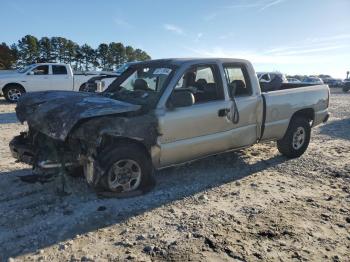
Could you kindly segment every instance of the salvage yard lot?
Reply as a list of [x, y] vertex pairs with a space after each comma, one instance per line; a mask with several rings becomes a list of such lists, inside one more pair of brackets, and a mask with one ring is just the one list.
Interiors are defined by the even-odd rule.
[[278, 153], [274, 143], [260, 144], [248, 149], [211, 157], [189, 164], [156, 172], [157, 186], [146, 195], [123, 199], [109, 198], [99, 198], [84, 182], [83, 178], [69, 178], [68, 185], [71, 195], [61, 196], [57, 192], [61, 182], [58, 177], [47, 183], [24, 183], [17, 176], [30, 174], [29, 166], [17, 163], [10, 155], [8, 144], [11, 138], [26, 127], [17, 122], [14, 112], [15, 106], [0, 99], [0, 155], [0, 261], [12, 257], [19, 260], [72, 261], [79, 260], [118, 261], [128, 259], [139, 261], [161, 260], [186, 261], [210, 261], [214, 260], [235, 261], [302, 261], [307, 259], [314, 261], [349, 261], [350, 254], [350, 95], [332, 89], [330, 111], [332, 115], [328, 123], [314, 129], [309, 149], [301, 158], [289, 160]]

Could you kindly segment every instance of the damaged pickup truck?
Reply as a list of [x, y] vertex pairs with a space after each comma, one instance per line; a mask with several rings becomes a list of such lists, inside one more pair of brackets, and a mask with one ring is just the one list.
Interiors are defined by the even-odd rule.
[[261, 141], [276, 140], [279, 152], [286, 156], [292, 158], [301, 156], [309, 145], [311, 128], [328, 120], [329, 90], [328, 85], [309, 86], [295, 85], [276, 91], [262, 93], [254, 69], [249, 61], [237, 59], [213, 59], [170, 59], [154, 60], [133, 64], [102, 93], [90, 93], [63, 91], [54, 91], [30, 93], [21, 97], [16, 109], [18, 119], [28, 124], [28, 130], [15, 137], [10, 143], [11, 154], [19, 160], [33, 166], [33, 173], [44, 174], [50, 172], [83, 173], [88, 184], [97, 189], [115, 192], [125, 192], [150, 188], [154, 180], [152, 175], [154, 170], [190, 161], [222, 152], [244, 148]]

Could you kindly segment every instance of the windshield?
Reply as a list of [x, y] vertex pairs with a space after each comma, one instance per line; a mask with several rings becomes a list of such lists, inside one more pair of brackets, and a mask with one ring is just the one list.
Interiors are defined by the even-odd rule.
[[123, 73], [129, 68], [131, 64], [130, 63], [126, 63], [124, 64], [118, 68], [117, 69], [115, 72], [117, 75], [121, 75]]
[[30, 65], [28, 66], [27, 66], [23, 68], [18, 69], [17, 72], [20, 73], [24, 73], [28, 71], [32, 68], [34, 67], [34, 65]]
[[160, 97], [163, 91], [172, 75], [174, 70], [171, 66], [165, 65], [160, 66], [144, 65], [134, 65], [136, 66], [131, 66], [123, 73], [118, 81], [117, 85], [112, 85], [106, 90], [106, 94], [116, 99], [126, 101], [132, 103], [141, 105], [154, 106]]

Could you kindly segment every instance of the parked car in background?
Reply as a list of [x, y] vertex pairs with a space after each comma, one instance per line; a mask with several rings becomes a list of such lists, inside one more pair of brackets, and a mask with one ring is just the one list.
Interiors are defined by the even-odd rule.
[[17, 105], [16, 112], [18, 119], [29, 126], [28, 130], [15, 137], [10, 143], [12, 155], [20, 161], [32, 165], [34, 171], [42, 174], [60, 170], [71, 172], [78, 169], [83, 170], [87, 183], [96, 188], [121, 193], [138, 190], [144, 192], [150, 189], [153, 182], [153, 170], [167, 167], [202, 158], [206, 156], [243, 148], [261, 141], [276, 140], [279, 152], [290, 158], [300, 157], [310, 144], [311, 128], [328, 120], [329, 90], [328, 85], [308, 86], [286, 83], [289, 89], [262, 93], [252, 64], [246, 60], [236, 59], [208, 58], [210, 59], [165, 59], [142, 62], [133, 65], [112, 83], [107, 90], [101, 93], [92, 93], [63, 91], [41, 92], [24, 96]]
[[79, 91], [94, 92], [101, 92], [108, 88], [109, 85], [119, 76], [123, 73], [132, 65], [136, 64], [138, 62], [128, 62], [119, 67], [116, 71], [112, 72], [110, 72], [102, 71], [101, 74], [90, 79], [86, 83], [82, 89]]
[[341, 79], [329, 78], [325, 78], [323, 79], [322, 79], [324, 83], [325, 84], [326, 84], [330, 87], [342, 87], [343, 85], [343, 81]]
[[257, 72], [257, 76], [261, 87], [261, 89], [263, 92], [270, 91], [279, 90], [283, 82], [284, 83], [288, 83], [288, 81], [285, 75], [279, 72]]
[[288, 83], [301, 83], [301, 81], [299, 79], [295, 78], [287, 78]]
[[78, 91], [82, 89], [87, 81], [98, 73], [74, 73], [70, 65], [59, 63], [40, 63], [30, 65], [14, 73], [0, 75], [0, 90], [7, 101], [12, 102], [17, 102], [17, 101], [23, 93], [36, 91], [57, 90], [71, 90]]
[[119, 75], [113, 72], [108, 72], [110, 73], [101, 73], [100, 75], [90, 78], [80, 90], [80, 91], [89, 92], [101, 92], [108, 88], [108, 87]]
[[304, 78], [302, 82], [305, 83], [315, 85], [320, 85], [324, 84], [323, 80], [321, 78], [317, 77], [308, 77]]
[[346, 79], [343, 81], [343, 88], [342, 88], [345, 93], [349, 91], [350, 89], [350, 78]]

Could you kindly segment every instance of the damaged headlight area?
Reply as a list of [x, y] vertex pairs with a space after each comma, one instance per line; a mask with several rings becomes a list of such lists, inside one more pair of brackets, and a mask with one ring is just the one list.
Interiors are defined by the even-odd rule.
[[13, 138], [9, 145], [13, 157], [19, 161], [33, 166], [33, 172], [37, 174], [42, 174], [55, 172], [63, 167], [68, 172], [75, 172], [77, 168], [82, 165], [82, 156], [85, 148], [79, 140], [60, 141], [52, 138], [34, 129], [29, 127], [29, 130], [25, 132], [21, 132], [20, 135]]

